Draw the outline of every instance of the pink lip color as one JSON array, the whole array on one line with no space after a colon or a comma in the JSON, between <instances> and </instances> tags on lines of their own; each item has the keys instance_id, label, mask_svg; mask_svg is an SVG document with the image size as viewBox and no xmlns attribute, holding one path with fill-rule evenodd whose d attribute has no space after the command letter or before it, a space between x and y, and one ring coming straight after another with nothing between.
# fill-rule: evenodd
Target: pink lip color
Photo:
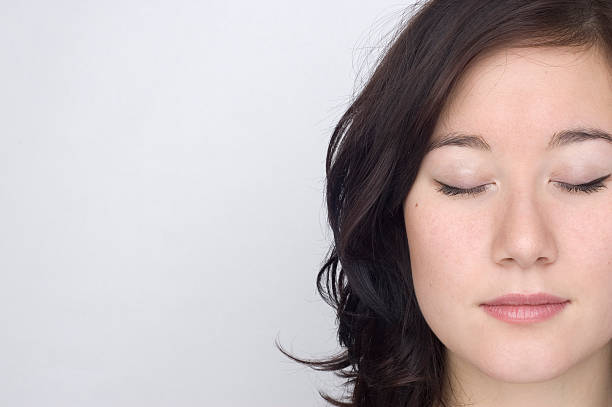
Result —
<instances>
[{"instance_id":1,"label":"pink lip color","mask_svg":"<svg viewBox=\"0 0 612 407\"><path fill-rule=\"evenodd\" d=\"M570 301L566 299L543 293L539 293L531 295L513 294L503 296L479 305L490 315L505 322L518 324L531 323L546 320L561 312Z\"/></svg>"}]
</instances>

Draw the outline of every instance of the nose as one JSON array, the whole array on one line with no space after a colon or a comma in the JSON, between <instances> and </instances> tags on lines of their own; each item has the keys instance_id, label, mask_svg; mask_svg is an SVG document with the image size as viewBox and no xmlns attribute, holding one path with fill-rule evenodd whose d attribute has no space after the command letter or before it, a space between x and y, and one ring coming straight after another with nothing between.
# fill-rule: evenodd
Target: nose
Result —
<instances>
[{"instance_id":1,"label":"nose","mask_svg":"<svg viewBox=\"0 0 612 407\"><path fill-rule=\"evenodd\" d=\"M493 254L495 262L505 267L512 267L512 263L523 269L528 269L536 266L553 262L557 256L557 252L553 234L550 228L550 224L547 220L545 207L538 201L538 197L526 190L506 194L506 198L501 205L493 245Z\"/></svg>"}]
</instances>

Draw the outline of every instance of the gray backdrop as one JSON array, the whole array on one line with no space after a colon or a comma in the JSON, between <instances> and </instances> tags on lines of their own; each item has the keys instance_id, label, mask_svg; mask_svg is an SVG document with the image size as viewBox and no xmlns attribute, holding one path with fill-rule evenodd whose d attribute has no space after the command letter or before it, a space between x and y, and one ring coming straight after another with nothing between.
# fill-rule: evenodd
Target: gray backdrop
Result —
<instances>
[{"instance_id":1,"label":"gray backdrop","mask_svg":"<svg viewBox=\"0 0 612 407\"><path fill-rule=\"evenodd\" d=\"M323 406L317 388L339 395L333 375L314 372L283 357L274 346L275 339L302 357L319 357L336 352L334 314L315 292L315 277L330 240L323 198L325 152L331 131L372 60L383 37L397 22L407 3L384 1L144 1L5 1L0 11L0 323L0 406Z\"/></svg>"}]
</instances>

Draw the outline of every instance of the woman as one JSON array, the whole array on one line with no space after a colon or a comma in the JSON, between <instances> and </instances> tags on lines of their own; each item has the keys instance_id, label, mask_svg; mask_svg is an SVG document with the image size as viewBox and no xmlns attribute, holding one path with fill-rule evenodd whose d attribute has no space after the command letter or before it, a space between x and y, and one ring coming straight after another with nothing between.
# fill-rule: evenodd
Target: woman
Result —
<instances>
[{"instance_id":1,"label":"woman","mask_svg":"<svg viewBox=\"0 0 612 407\"><path fill-rule=\"evenodd\" d=\"M320 293L337 311L339 341L346 351L325 361L313 361L290 357L317 369L335 371L352 385L350 398L343 403L321 394L334 405L390 407L395 406L612 406L612 84L612 0L434 0L423 5L397 36L362 91L341 118L330 141L326 164L328 217L335 241L316 281Z\"/></svg>"}]
</instances>

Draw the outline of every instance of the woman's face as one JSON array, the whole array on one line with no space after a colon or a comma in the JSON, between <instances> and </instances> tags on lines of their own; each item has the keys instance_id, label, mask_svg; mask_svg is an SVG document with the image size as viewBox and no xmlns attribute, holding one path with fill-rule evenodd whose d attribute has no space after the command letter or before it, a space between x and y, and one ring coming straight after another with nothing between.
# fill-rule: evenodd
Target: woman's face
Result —
<instances>
[{"instance_id":1,"label":"woman's face","mask_svg":"<svg viewBox=\"0 0 612 407\"><path fill-rule=\"evenodd\" d=\"M572 142L548 149L552 135L563 130L579 128L599 129L612 134L612 71L596 48L585 53L566 48L498 50L479 60L464 76L452 94L432 137L435 142L452 132L481 136L490 147L490 151L468 146L449 145L434 149L425 156L416 180L404 203L404 216L415 290L420 309L432 330L456 360L490 377L513 383L543 381L561 375L571 367L610 347L612 332L612 176L603 181L604 186L590 193L566 191L559 184L584 184L612 173L612 142L600 139ZM525 324L508 323L490 316L479 304L507 293L529 294L543 292L571 300L563 311L546 320ZM471 188L486 185L479 194L448 196L439 191L440 183L459 188Z\"/></svg>"}]
</instances>

